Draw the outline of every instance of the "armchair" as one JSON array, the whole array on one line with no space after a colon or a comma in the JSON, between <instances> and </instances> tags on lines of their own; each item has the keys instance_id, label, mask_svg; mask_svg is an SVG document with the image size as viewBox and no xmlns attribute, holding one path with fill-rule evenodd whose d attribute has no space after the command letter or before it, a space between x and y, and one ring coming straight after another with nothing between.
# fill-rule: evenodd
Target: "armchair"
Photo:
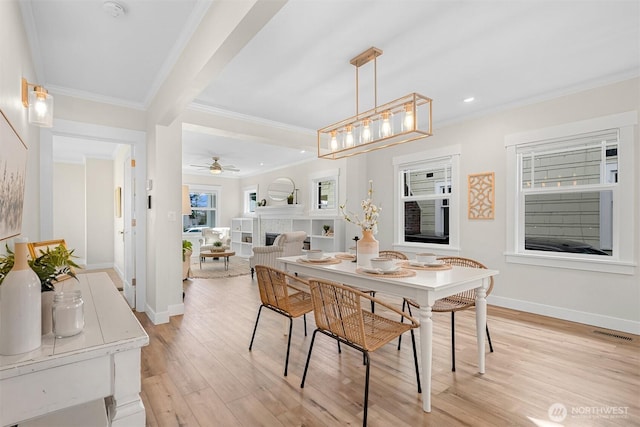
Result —
<instances>
[{"instance_id":1,"label":"armchair","mask_svg":"<svg viewBox=\"0 0 640 427\"><path fill-rule=\"evenodd\" d=\"M218 228L204 228L202 231L202 238L199 239L200 243L200 252L209 251L213 248L216 241L222 241L222 248L226 250L230 249L230 244L229 227L220 227Z\"/></svg>"},{"instance_id":2,"label":"armchair","mask_svg":"<svg viewBox=\"0 0 640 427\"><path fill-rule=\"evenodd\" d=\"M276 269L281 269L280 263L275 260L279 257L301 255L304 243L307 236L306 232L302 231L296 231L292 232L286 232L277 236L272 246L261 246L253 247L253 255L249 260L252 280L254 275L256 265L266 265Z\"/></svg>"}]
</instances>

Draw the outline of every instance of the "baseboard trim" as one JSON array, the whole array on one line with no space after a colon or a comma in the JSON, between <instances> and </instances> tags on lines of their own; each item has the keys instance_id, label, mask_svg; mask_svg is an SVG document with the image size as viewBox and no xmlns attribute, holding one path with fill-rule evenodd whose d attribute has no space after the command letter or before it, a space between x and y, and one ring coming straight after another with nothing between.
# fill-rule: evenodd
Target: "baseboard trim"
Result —
<instances>
[{"instance_id":1,"label":"baseboard trim","mask_svg":"<svg viewBox=\"0 0 640 427\"><path fill-rule=\"evenodd\" d=\"M105 269L109 269L114 268L114 264L112 263L99 263L97 264L86 265L85 264L84 269L88 270Z\"/></svg>"},{"instance_id":2,"label":"baseboard trim","mask_svg":"<svg viewBox=\"0 0 640 427\"><path fill-rule=\"evenodd\" d=\"M491 295L488 298L488 302L493 305L526 312L594 326L627 333L640 335L640 322L618 318L553 306Z\"/></svg>"},{"instance_id":3,"label":"baseboard trim","mask_svg":"<svg viewBox=\"0 0 640 427\"><path fill-rule=\"evenodd\" d=\"M168 310L169 316L181 315L184 314L184 303L178 303L180 304L175 304L169 305Z\"/></svg>"},{"instance_id":4,"label":"baseboard trim","mask_svg":"<svg viewBox=\"0 0 640 427\"><path fill-rule=\"evenodd\" d=\"M150 320L151 320L154 325L164 324L169 322L169 318L170 316L168 312L168 311L156 313L149 305L146 305L146 308L145 313Z\"/></svg>"}]
</instances>

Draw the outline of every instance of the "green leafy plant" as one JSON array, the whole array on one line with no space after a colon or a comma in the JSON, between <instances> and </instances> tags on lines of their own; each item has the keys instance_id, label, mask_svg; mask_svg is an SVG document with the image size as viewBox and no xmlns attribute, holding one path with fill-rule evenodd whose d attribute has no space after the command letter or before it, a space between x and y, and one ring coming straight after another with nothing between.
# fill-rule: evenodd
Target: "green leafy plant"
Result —
<instances>
[{"instance_id":1,"label":"green leafy plant","mask_svg":"<svg viewBox=\"0 0 640 427\"><path fill-rule=\"evenodd\" d=\"M288 205L289 204L293 204L294 197L294 193L292 192L287 198Z\"/></svg>"},{"instance_id":2,"label":"green leafy plant","mask_svg":"<svg viewBox=\"0 0 640 427\"><path fill-rule=\"evenodd\" d=\"M223 242L219 240L213 243L213 246L217 247L221 247L223 246Z\"/></svg>"},{"instance_id":3,"label":"green leafy plant","mask_svg":"<svg viewBox=\"0 0 640 427\"><path fill-rule=\"evenodd\" d=\"M186 259L186 255L187 251L192 251L192 242L191 242L188 240L183 240L182 243L182 251L183 263Z\"/></svg>"},{"instance_id":4,"label":"green leafy plant","mask_svg":"<svg viewBox=\"0 0 640 427\"><path fill-rule=\"evenodd\" d=\"M62 245L52 248L46 248L46 250L40 250L40 255L34 259L29 259L28 263L31 268L38 276L41 282L41 292L54 291L54 283L60 280L60 278L66 275L77 279L76 275L73 268L81 268L72 260L74 250L69 250ZM6 250L7 254L0 256L0 285L13 266L15 259L15 255L6 244Z\"/></svg>"}]
</instances>

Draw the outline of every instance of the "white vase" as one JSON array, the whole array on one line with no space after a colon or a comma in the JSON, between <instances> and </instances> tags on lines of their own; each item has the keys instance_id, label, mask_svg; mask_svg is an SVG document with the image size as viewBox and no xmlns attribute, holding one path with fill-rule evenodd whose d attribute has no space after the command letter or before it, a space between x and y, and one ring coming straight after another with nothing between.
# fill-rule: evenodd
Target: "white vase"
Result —
<instances>
[{"instance_id":1,"label":"white vase","mask_svg":"<svg viewBox=\"0 0 640 427\"><path fill-rule=\"evenodd\" d=\"M4 279L0 287L0 355L13 355L32 351L40 347L41 343L41 284L37 275L29 266L27 262L27 246L26 239L16 239L14 252L15 256L14 266Z\"/></svg>"},{"instance_id":2,"label":"white vase","mask_svg":"<svg viewBox=\"0 0 640 427\"><path fill-rule=\"evenodd\" d=\"M373 236L373 232L370 230L363 230L363 235L362 239L357 242L356 250L357 262L357 266L367 268L371 268L370 260L379 256L379 243Z\"/></svg>"}]
</instances>

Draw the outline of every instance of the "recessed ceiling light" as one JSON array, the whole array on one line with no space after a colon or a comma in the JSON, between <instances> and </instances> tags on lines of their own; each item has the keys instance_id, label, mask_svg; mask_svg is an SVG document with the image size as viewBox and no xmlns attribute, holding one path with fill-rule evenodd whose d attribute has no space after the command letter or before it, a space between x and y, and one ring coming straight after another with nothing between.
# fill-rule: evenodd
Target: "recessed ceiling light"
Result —
<instances>
[{"instance_id":1,"label":"recessed ceiling light","mask_svg":"<svg viewBox=\"0 0 640 427\"><path fill-rule=\"evenodd\" d=\"M307 151L305 150L301 150L300 153L303 154Z\"/></svg>"},{"instance_id":2,"label":"recessed ceiling light","mask_svg":"<svg viewBox=\"0 0 640 427\"><path fill-rule=\"evenodd\" d=\"M115 18L119 17L125 14L125 10L123 6L113 1L105 1L103 4L103 10L110 15Z\"/></svg>"},{"instance_id":3,"label":"recessed ceiling light","mask_svg":"<svg viewBox=\"0 0 640 427\"><path fill-rule=\"evenodd\" d=\"M470 103L474 101L476 99L473 97L468 97L463 100L463 102L468 103Z\"/></svg>"},{"instance_id":4,"label":"recessed ceiling light","mask_svg":"<svg viewBox=\"0 0 640 427\"><path fill-rule=\"evenodd\" d=\"M261 161L259 165L261 166L264 166L264 163L262 162Z\"/></svg>"}]
</instances>

